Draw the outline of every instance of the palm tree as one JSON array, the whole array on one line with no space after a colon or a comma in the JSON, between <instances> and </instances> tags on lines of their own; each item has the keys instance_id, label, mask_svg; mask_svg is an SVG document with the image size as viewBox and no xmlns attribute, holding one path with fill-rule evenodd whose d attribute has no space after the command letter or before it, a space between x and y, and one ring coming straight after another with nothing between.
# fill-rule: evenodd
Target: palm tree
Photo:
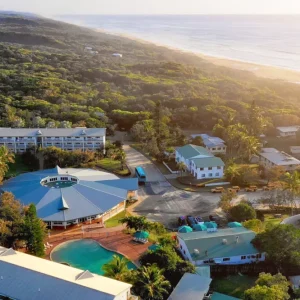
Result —
<instances>
[{"instance_id":1,"label":"palm tree","mask_svg":"<svg viewBox=\"0 0 300 300\"><path fill-rule=\"evenodd\" d=\"M113 259L108 263L104 265L103 266L104 276L114 279L122 281L123 280L125 275L129 272L128 266L127 265L128 261L126 258L115 255L113 255Z\"/></svg>"},{"instance_id":2,"label":"palm tree","mask_svg":"<svg viewBox=\"0 0 300 300\"><path fill-rule=\"evenodd\" d=\"M166 295L170 292L168 290L171 286L170 282L163 277L163 270L158 268L157 265L154 264L147 267L144 266L137 270L135 283L134 281L133 291L138 295L144 300L163 300L165 295Z\"/></svg>"},{"instance_id":3,"label":"palm tree","mask_svg":"<svg viewBox=\"0 0 300 300\"><path fill-rule=\"evenodd\" d=\"M187 168L185 164L186 163L181 162L180 161L177 165L180 172L182 178L183 171L184 172L185 172Z\"/></svg>"},{"instance_id":4,"label":"palm tree","mask_svg":"<svg viewBox=\"0 0 300 300\"><path fill-rule=\"evenodd\" d=\"M234 180L235 179L240 175L240 169L239 165L238 165L234 163L230 164L226 169L225 172L225 176L227 179L228 180L232 183Z\"/></svg>"},{"instance_id":5,"label":"palm tree","mask_svg":"<svg viewBox=\"0 0 300 300\"><path fill-rule=\"evenodd\" d=\"M10 163L14 163L14 154L10 152L9 151L7 147L3 146L1 146L0 149L0 172L1 182L5 174L8 170L9 169L8 164Z\"/></svg>"},{"instance_id":6,"label":"palm tree","mask_svg":"<svg viewBox=\"0 0 300 300\"><path fill-rule=\"evenodd\" d=\"M250 160L253 155L258 153L260 149L260 143L258 139L254 136L246 136L245 138L245 142L244 157L248 159L246 160Z\"/></svg>"},{"instance_id":7,"label":"palm tree","mask_svg":"<svg viewBox=\"0 0 300 300\"><path fill-rule=\"evenodd\" d=\"M300 195L300 173L297 171L296 171L291 174L292 173L286 173L283 182L283 190L288 191L290 192L291 196L290 200L291 202L290 203L292 211L292 216L293 214L293 208L296 207L295 197Z\"/></svg>"}]
</instances>

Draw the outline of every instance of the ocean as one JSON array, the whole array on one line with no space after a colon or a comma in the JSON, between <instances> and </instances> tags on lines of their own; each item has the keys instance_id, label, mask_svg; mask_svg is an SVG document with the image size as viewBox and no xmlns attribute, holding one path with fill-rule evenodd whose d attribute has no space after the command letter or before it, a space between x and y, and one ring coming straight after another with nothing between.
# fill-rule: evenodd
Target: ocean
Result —
<instances>
[{"instance_id":1,"label":"ocean","mask_svg":"<svg viewBox=\"0 0 300 300\"><path fill-rule=\"evenodd\" d=\"M230 59L283 68L300 71L300 15L284 16L240 15L145 15L141 16L137 15L63 15L55 18L63 21L96 29L101 29L114 34L123 34L148 41L180 49L217 57Z\"/></svg>"}]
</instances>

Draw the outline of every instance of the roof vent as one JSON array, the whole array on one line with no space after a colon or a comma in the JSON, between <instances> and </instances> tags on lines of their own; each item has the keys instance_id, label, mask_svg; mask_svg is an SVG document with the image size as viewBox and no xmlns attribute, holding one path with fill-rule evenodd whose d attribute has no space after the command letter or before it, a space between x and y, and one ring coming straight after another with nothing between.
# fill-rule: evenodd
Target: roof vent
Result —
<instances>
[{"instance_id":1,"label":"roof vent","mask_svg":"<svg viewBox=\"0 0 300 300\"><path fill-rule=\"evenodd\" d=\"M95 276L87 270L81 273L76 276L75 280L79 280L92 278Z\"/></svg>"},{"instance_id":2,"label":"roof vent","mask_svg":"<svg viewBox=\"0 0 300 300\"><path fill-rule=\"evenodd\" d=\"M236 243L240 242L239 241L239 236L236 236Z\"/></svg>"},{"instance_id":3,"label":"roof vent","mask_svg":"<svg viewBox=\"0 0 300 300\"><path fill-rule=\"evenodd\" d=\"M197 249L194 249L194 253L197 255L201 254L199 253L201 252Z\"/></svg>"},{"instance_id":4,"label":"roof vent","mask_svg":"<svg viewBox=\"0 0 300 300\"><path fill-rule=\"evenodd\" d=\"M17 254L17 252L11 248L9 249L8 249L5 251L1 253L0 252L0 256L6 256L13 255Z\"/></svg>"},{"instance_id":5,"label":"roof vent","mask_svg":"<svg viewBox=\"0 0 300 300\"><path fill-rule=\"evenodd\" d=\"M41 130L38 130L36 134L37 135L42 135L42 134Z\"/></svg>"},{"instance_id":6,"label":"roof vent","mask_svg":"<svg viewBox=\"0 0 300 300\"><path fill-rule=\"evenodd\" d=\"M223 245L227 244L227 239L223 239L222 242L222 244L225 244Z\"/></svg>"},{"instance_id":7,"label":"roof vent","mask_svg":"<svg viewBox=\"0 0 300 300\"><path fill-rule=\"evenodd\" d=\"M86 131L84 130L82 130L81 133L81 135L86 135Z\"/></svg>"}]
</instances>

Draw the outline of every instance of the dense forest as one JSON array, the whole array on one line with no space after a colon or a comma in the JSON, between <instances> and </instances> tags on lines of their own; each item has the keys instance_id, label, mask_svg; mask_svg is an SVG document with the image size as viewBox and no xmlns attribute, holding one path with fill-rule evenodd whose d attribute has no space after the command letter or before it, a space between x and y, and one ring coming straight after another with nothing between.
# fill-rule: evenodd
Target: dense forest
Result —
<instances>
[{"instance_id":1,"label":"dense forest","mask_svg":"<svg viewBox=\"0 0 300 300\"><path fill-rule=\"evenodd\" d=\"M154 121L158 112L167 118L166 124L171 128L210 130L221 120L222 125L237 123L245 124L244 120L249 118L249 110L254 100L267 125L264 130L272 131L274 126L300 123L300 86L290 83L259 78L248 72L235 70L214 65L192 54L182 53L165 48L91 30L73 25L33 16L7 15L0 15L0 106L1 126L22 127L44 126L61 127L79 126L96 127L107 126L112 129L116 125L121 129L128 130L139 121ZM99 54L92 54L84 51L87 45ZM112 53L121 53L123 57L114 57ZM160 111L156 110L159 102Z\"/></svg>"}]
</instances>

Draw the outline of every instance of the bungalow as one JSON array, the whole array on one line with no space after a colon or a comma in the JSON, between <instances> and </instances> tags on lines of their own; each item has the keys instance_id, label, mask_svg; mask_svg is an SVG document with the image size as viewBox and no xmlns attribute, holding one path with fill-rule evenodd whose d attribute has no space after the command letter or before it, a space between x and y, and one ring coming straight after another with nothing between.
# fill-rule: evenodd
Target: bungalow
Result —
<instances>
[{"instance_id":1,"label":"bungalow","mask_svg":"<svg viewBox=\"0 0 300 300\"><path fill-rule=\"evenodd\" d=\"M222 178L224 173L224 168L225 164L220 158L216 157L203 147L190 144L177 148L175 152L175 158L177 163L183 162L190 173L198 179L213 178Z\"/></svg>"},{"instance_id":2,"label":"bungalow","mask_svg":"<svg viewBox=\"0 0 300 300\"><path fill-rule=\"evenodd\" d=\"M259 156L259 163L265 167L267 168L271 168L275 166L279 166L283 167L286 171L293 171L298 168L299 168L300 164L300 161L294 157L282 151L278 151L277 149L273 148L262 148L260 153Z\"/></svg>"},{"instance_id":3,"label":"bungalow","mask_svg":"<svg viewBox=\"0 0 300 300\"><path fill-rule=\"evenodd\" d=\"M276 127L278 128L276 128L280 137L287 137L296 136L296 132L299 130L300 126L296 125L297 126Z\"/></svg>"},{"instance_id":4,"label":"bungalow","mask_svg":"<svg viewBox=\"0 0 300 300\"><path fill-rule=\"evenodd\" d=\"M219 264L225 265L238 264L246 264L265 260L265 254L260 252L253 246L251 242L255 236L255 233L243 227L239 227L235 228L227 228L212 232L202 231L186 233L178 233L177 240L178 238L178 248L186 260L188 260L196 266Z\"/></svg>"},{"instance_id":5,"label":"bungalow","mask_svg":"<svg viewBox=\"0 0 300 300\"><path fill-rule=\"evenodd\" d=\"M214 137L210 136L207 134L194 134L190 136L193 138L193 139L197 137L201 137L205 146L206 149L213 154L218 154L216 153L222 154L226 154L226 146L224 140L218 137Z\"/></svg>"}]
</instances>

